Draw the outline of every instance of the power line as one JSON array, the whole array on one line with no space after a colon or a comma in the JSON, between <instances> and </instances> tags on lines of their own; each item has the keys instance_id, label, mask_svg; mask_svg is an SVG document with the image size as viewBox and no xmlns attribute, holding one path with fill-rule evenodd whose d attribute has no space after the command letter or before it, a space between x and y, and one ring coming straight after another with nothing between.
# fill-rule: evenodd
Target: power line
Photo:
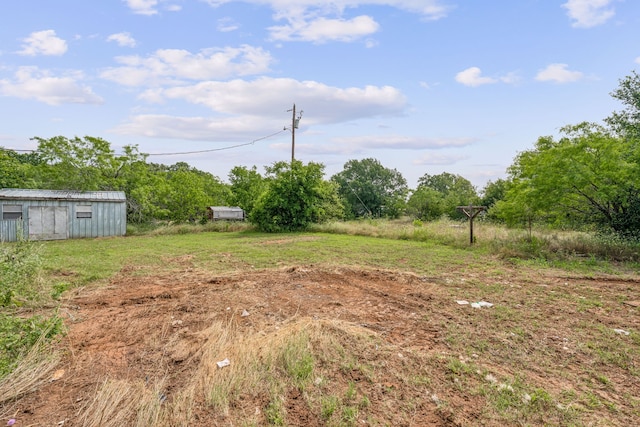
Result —
<instances>
[{"instance_id":1,"label":"power line","mask_svg":"<svg viewBox=\"0 0 640 427\"><path fill-rule=\"evenodd\" d=\"M269 135L259 138L255 139L251 142L213 149L202 150L196 151L180 152L158 153L140 153L148 156L162 156L179 155L196 154L219 151L231 149L249 145L252 145L256 142L273 137L288 130L286 128L279 131ZM38 150L18 149L13 149L1 147L0 148L6 151L23 152L35 152Z\"/></svg>"},{"instance_id":2,"label":"power line","mask_svg":"<svg viewBox=\"0 0 640 427\"><path fill-rule=\"evenodd\" d=\"M240 147L254 144L256 142L266 139L270 138L286 131L286 128L270 135L265 136L254 140L248 143L239 144L231 146L213 149L195 151L183 152L164 153L160 153L146 154L148 156L161 156L178 155L195 154L211 152L226 150Z\"/></svg>"}]
</instances>

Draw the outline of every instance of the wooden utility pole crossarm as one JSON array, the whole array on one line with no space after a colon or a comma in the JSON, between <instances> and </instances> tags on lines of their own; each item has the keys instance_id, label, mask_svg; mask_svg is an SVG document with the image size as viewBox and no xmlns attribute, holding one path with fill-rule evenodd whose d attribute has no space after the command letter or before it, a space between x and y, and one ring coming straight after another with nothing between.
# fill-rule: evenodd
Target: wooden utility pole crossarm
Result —
<instances>
[{"instance_id":1,"label":"wooden utility pole crossarm","mask_svg":"<svg viewBox=\"0 0 640 427\"><path fill-rule=\"evenodd\" d=\"M470 244L474 244L473 226L473 222L475 217L481 212L487 209L485 206L476 206L470 205L468 206L458 206L457 209L462 211L469 218L470 230Z\"/></svg>"}]
</instances>

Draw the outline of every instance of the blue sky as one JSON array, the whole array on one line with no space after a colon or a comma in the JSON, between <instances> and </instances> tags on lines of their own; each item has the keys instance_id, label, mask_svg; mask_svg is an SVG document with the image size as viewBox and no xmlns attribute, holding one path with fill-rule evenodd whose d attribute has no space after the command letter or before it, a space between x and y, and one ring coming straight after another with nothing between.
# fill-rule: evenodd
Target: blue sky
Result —
<instances>
[{"instance_id":1,"label":"blue sky","mask_svg":"<svg viewBox=\"0 0 640 427\"><path fill-rule=\"evenodd\" d=\"M150 153L149 161L170 164L183 161L226 180L233 166L262 167L291 157L291 105L304 112L295 135L295 159L324 163L328 177L342 170L346 161L372 157L401 172L413 189L421 175L448 172L464 176L480 189L490 180L504 178L517 153L532 148L538 136L557 135L560 127L585 121L599 122L622 106L609 95L623 78L640 67L640 2L631 0L243 0L22 0L3 3L0 18L0 146L15 149L35 149L30 137L97 136L109 140L116 151L125 144L137 144L141 152ZM152 155L193 151L207 152L177 155Z\"/></svg>"}]
</instances>

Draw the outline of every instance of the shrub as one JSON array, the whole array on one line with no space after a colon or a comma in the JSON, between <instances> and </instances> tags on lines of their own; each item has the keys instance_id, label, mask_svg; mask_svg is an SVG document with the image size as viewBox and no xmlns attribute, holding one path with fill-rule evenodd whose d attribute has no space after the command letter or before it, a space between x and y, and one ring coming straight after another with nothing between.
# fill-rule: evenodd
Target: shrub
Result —
<instances>
[{"instance_id":1,"label":"shrub","mask_svg":"<svg viewBox=\"0 0 640 427\"><path fill-rule=\"evenodd\" d=\"M0 246L0 306L20 305L26 301L32 301L37 299L41 291L41 279L40 275L41 269L40 246L27 241L20 241L14 244L6 244Z\"/></svg>"}]
</instances>

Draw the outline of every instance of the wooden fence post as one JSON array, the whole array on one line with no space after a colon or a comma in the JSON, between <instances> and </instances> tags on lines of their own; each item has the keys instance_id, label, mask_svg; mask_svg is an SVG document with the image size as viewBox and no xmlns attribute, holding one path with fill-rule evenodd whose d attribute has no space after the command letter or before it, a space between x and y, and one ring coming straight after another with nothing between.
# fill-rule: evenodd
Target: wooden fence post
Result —
<instances>
[{"instance_id":1,"label":"wooden fence post","mask_svg":"<svg viewBox=\"0 0 640 427\"><path fill-rule=\"evenodd\" d=\"M473 222L475 217L481 212L487 209L485 206L474 206L471 204L468 206L458 206L457 209L462 210L469 219L470 229L470 244L473 245L474 241Z\"/></svg>"}]
</instances>

